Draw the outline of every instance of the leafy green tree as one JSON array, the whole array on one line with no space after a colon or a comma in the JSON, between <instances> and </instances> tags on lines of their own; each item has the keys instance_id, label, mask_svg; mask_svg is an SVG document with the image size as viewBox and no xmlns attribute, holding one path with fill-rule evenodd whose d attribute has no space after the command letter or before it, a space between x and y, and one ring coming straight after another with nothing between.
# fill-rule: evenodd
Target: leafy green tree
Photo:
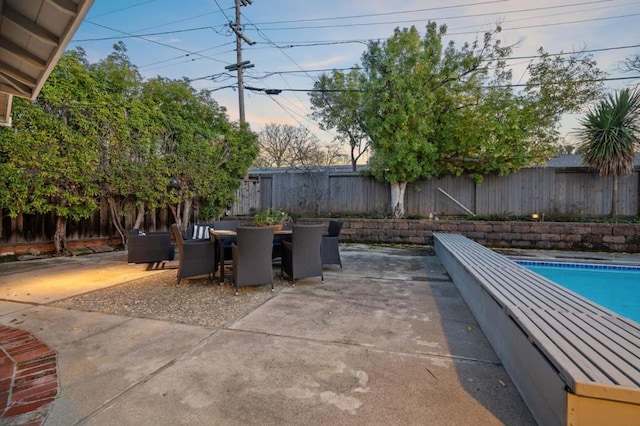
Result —
<instances>
[{"instance_id":1,"label":"leafy green tree","mask_svg":"<svg viewBox=\"0 0 640 426\"><path fill-rule=\"evenodd\" d=\"M138 206L137 227L141 224L145 209L169 205L178 223L188 223L193 202L198 201L209 218L217 215L231 204L237 188L258 151L256 137L247 126L242 128L228 120L224 109L217 104L208 91L195 91L187 82L160 78L144 82L127 56L125 46L119 43L107 58L93 65L89 64L82 49L65 52L52 73L35 103L17 99L14 103L14 127L0 129L0 205L13 216L23 213L55 213L57 220L54 242L59 253L65 250L67 219L77 220L88 217L97 207L97 199L108 199L112 220L125 242L127 237L121 220L124 201L135 201Z\"/></svg>"},{"instance_id":2,"label":"leafy green tree","mask_svg":"<svg viewBox=\"0 0 640 426\"><path fill-rule=\"evenodd\" d=\"M599 172L602 177L613 176L611 216L618 216L618 176L629 174L633 171L636 150L640 147L640 90L633 91L627 88L606 97L588 111L580 121L580 128L577 133L581 141L578 152L583 155L584 164L591 169Z\"/></svg>"},{"instance_id":3,"label":"leafy green tree","mask_svg":"<svg viewBox=\"0 0 640 426\"><path fill-rule=\"evenodd\" d=\"M0 133L0 151L2 155L2 180L0 192L0 201L3 208L7 208L12 216L22 213L46 213L53 212L56 218L56 225L53 239L56 253L66 252L66 227L68 219L77 220L88 217L96 209L99 190L97 179L98 161L95 128L85 111L91 104L90 94L94 83L87 70L88 66L84 52L80 49L66 52L61 58L35 102L19 99L15 100L13 113L14 127L2 129Z\"/></svg>"},{"instance_id":4,"label":"leafy green tree","mask_svg":"<svg viewBox=\"0 0 640 426\"><path fill-rule=\"evenodd\" d=\"M404 194L407 183L422 178L430 178L440 173L441 147L457 155L456 140L441 140L441 134L455 135L462 126L446 118L462 116L460 110L468 108L482 98L482 84L486 79L488 67L492 61L499 61L509 53L509 49L500 47L498 43L492 44L491 34L487 35L482 43L465 44L458 51L452 42L444 47L442 40L447 27L437 27L435 23L429 23L424 40L415 28L396 29L393 36L385 42L371 42L362 59L364 74L362 86L364 91L363 120L365 129L371 140L373 155L370 161L371 171L377 179L389 182L391 186L391 206L395 217L404 217Z\"/></svg>"},{"instance_id":5,"label":"leafy green tree","mask_svg":"<svg viewBox=\"0 0 640 426\"><path fill-rule=\"evenodd\" d=\"M558 151L560 120L563 114L581 111L583 105L598 97L601 90L603 74L591 57L578 55L564 56L552 56L539 48L539 59L528 66L529 79L522 91L515 91L511 84L511 71L505 67L504 60L496 60L492 75L486 75L482 83L480 95L466 104L464 108L451 108L440 117L441 125L437 127L440 154L438 164L440 174L447 173L456 174L467 173L479 182L487 173L497 173L503 175L527 166L545 161Z\"/></svg>"},{"instance_id":6,"label":"leafy green tree","mask_svg":"<svg viewBox=\"0 0 640 426\"><path fill-rule=\"evenodd\" d=\"M126 47L121 42L113 46L112 54L90 67L90 71L96 84L93 107L89 112L96 127L98 140L101 195L108 203L112 223L126 245L127 235L122 220L124 201L133 201L138 209L134 228L141 228L146 208L155 208L161 206L159 194L165 190L166 186L153 144L157 125L153 120L141 96L143 81L137 69L130 61L126 54Z\"/></svg>"},{"instance_id":7,"label":"leafy green tree","mask_svg":"<svg viewBox=\"0 0 640 426\"><path fill-rule=\"evenodd\" d=\"M553 145L558 141L559 135L560 120L563 114L570 113L584 112L584 107L601 96L604 85L603 80L606 75L598 68L597 64L591 55L576 54L568 55L550 55L541 47L538 51L539 58L528 66L529 78L521 98L520 103L524 112L531 121L530 133L533 140L548 145Z\"/></svg>"},{"instance_id":8,"label":"leafy green tree","mask_svg":"<svg viewBox=\"0 0 640 426\"><path fill-rule=\"evenodd\" d=\"M160 169L164 174L165 190L159 193L170 208L179 226L187 226L194 200L200 199L205 206L205 210L210 217L220 213L231 203L242 178L258 153L258 147L255 134L247 127L242 128L228 120L225 109L219 106L208 91L197 92L184 81L167 79L158 77L145 83L143 91L147 107L152 111L153 121L158 124L158 132L156 138L156 147L161 164ZM170 182L176 182L173 186L166 185Z\"/></svg>"},{"instance_id":9,"label":"leafy green tree","mask_svg":"<svg viewBox=\"0 0 640 426\"><path fill-rule=\"evenodd\" d=\"M310 95L312 111L312 117L318 121L322 129L326 130L335 129L342 140L348 141L350 152L350 161L354 172L356 171L357 163L368 151L370 140L364 129L362 117L362 93L360 85L362 76L360 69L356 67L346 74L335 69L330 76L323 74L314 85L314 91Z\"/></svg>"},{"instance_id":10,"label":"leafy green tree","mask_svg":"<svg viewBox=\"0 0 640 426\"><path fill-rule=\"evenodd\" d=\"M396 29L392 37L385 41L370 43L362 58L359 88L361 93L359 106L351 108L348 120L332 113L328 103L323 107L321 99L314 104L316 116L329 126L329 117L346 126L357 124L370 141L372 154L369 164L371 173L378 179L388 182L391 188L391 205L395 218L404 216L404 194L407 183L423 178L428 179L446 173L457 174L468 173L479 182L486 173L505 174L523 167L545 161L554 152L561 115L567 112L576 112L582 104L594 98L601 88L597 80L603 76L590 57L552 57L541 50L539 61L529 67L530 82L521 90L511 84L512 73L505 63L512 53L512 47L502 45L495 35L500 29L485 34L481 40L458 47L452 42L445 44L446 27L429 23L423 38L415 28ZM331 77L325 76L316 86L331 88L345 87L344 77L334 72Z\"/></svg>"}]
</instances>

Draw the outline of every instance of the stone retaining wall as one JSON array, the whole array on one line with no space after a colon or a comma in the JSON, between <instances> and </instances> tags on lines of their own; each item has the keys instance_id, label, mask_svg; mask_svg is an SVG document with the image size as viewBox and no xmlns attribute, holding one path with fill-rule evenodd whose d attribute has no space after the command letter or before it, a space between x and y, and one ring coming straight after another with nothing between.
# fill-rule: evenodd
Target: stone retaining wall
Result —
<instances>
[{"instance_id":1,"label":"stone retaining wall","mask_svg":"<svg viewBox=\"0 0 640 426\"><path fill-rule=\"evenodd\" d=\"M341 237L341 241L364 243L423 244L432 245L432 232L460 233L488 247L594 251L640 253L640 224L567 223L561 222L448 221L412 220L394 219L338 219L344 222ZM0 245L0 256L8 254L23 254L33 247L44 253L53 252L53 244L22 243L18 245ZM95 240L71 240L67 242L69 248L92 247L113 244L115 249L120 246L120 240L93 239ZM299 220L305 223L322 223L327 225L330 219L304 219Z\"/></svg>"},{"instance_id":2,"label":"stone retaining wall","mask_svg":"<svg viewBox=\"0 0 640 426\"><path fill-rule=\"evenodd\" d=\"M432 232L460 233L488 247L542 249L640 253L640 224L567 223L559 222L448 221L372 219L341 219L344 223L340 239L344 241L370 243L432 244ZM319 219L307 221L327 223L329 219Z\"/></svg>"}]
</instances>

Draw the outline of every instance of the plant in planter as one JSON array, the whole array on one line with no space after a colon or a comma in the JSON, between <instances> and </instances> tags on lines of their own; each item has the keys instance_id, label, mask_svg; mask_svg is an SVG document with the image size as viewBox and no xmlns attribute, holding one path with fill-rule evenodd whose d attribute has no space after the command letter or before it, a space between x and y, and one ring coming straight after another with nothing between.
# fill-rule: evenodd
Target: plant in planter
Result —
<instances>
[{"instance_id":1,"label":"plant in planter","mask_svg":"<svg viewBox=\"0 0 640 426\"><path fill-rule=\"evenodd\" d=\"M285 212L279 209L272 209L268 208L257 213L253 217L253 221L256 226L271 226L282 227L284 223L291 220L291 217Z\"/></svg>"}]
</instances>

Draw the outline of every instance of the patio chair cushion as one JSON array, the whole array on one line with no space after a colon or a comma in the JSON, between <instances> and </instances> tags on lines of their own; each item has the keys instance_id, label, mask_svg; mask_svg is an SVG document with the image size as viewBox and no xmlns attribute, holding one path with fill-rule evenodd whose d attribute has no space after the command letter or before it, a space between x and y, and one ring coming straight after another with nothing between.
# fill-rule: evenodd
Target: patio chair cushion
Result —
<instances>
[{"instance_id":1,"label":"patio chair cushion","mask_svg":"<svg viewBox=\"0 0 640 426\"><path fill-rule=\"evenodd\" d=\"M208 225L202 225L196 224L193 226L193 230L192 239L196 240L199 239L210 239L210 231L211 227Z\"/></svg>"}]
</instances>

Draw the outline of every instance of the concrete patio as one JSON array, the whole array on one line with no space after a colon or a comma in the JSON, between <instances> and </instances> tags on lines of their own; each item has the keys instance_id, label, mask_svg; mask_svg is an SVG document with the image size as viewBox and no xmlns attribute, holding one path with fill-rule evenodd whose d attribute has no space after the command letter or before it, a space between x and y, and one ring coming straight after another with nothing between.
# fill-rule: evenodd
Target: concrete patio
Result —
<instances>
[{"instance_id":1,"label":"concrete patio","mask_svg":"<svg viewBox=\"0 0 640 426\"><path fill-rule=\"evenodd\" d=\"M225 326L215 328L52 307L53 302L160 272L146 270L143 265L127 265L117 253L0 264L0 324L31 332L58 354L59 392L44 422L48 425L178 424L235 425L329 424L334 425L451 425L534 424L532 417L438 259L426 250L348 245L342 247L344 269L326 267L324 285L316 277L297 281L296 287L283 287L273 298ZM263 286L250 291L268 291Z\"/></svg>"}]
</instances>

